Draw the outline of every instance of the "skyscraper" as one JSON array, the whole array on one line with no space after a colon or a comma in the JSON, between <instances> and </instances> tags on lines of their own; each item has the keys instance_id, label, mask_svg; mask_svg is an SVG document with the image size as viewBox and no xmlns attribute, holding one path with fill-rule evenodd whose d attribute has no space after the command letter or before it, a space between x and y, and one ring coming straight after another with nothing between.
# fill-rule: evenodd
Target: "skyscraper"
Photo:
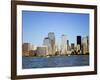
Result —
<instances>
[{"instance_id":1,"label":"skyscraper","mask_svg":"<svg viewBox=\"0 0 100 80\"><path fill-rule=\"evenodd\" d=\"M50 45L50 42L48 37L45 37L43 41L43 45Z\"/></svg>"},{"instance_id":2,"label":"skyscraper","mask_svg":"<svg viewBox=\"0 0 100 80\"><path fill-rule=\"evenodd\" d=\"M47 55L51 55L52 54L51 49L52 51L50 41L48 37L45 37L43 41L43 45L47 46L48 52L48 53L45 54Z\"/></svg>"},{"instance_id":3,"label":"skyscraper","mask_svg":"<svg viewBox=\"0 0 100 80\"><path fill-rule=\"evenodd\" d=\"M87 35L87 53L89 53L89 37Z\"/></svg>"},{"instance_id":4,"label":"skyscraper","mask_svg":"<svg viewBox=\"0 0 100 80\"><path fill-rule=\"evenodd\" d=\"M68 39L67 41L67 50L69 51L70 50L69 41Z\"/></svg>"},{"instance_id":5,"label":"skyscraper","mask_svg":"<svg viewBox=\"0 0 100 80\"><path fill-rule=\"evenodd\" d=\"M48 35L49 40L50 44L51 50L52 55L55 55L56 48L55 47L55 36L54 32L49 32Z\"/></svg>"},{"instance_id":6,"label":"skyscraper","mask_svg":"<svg viewBox=\"0 0 100 80\"><path fill-rule=\"evenodd\" d=\"M80 51L81 49L81 36L77 36L77 45L80 45Z\"/></svg>"},{"instance_id":7,"label":"skyscraper","mask_svg":"<svg viewBox=\"0 0 100 80\"><path fill-rule=\"evenodd\" d=\"M83 37L82 40L82 50L83 54L85 54L89 53L89 41L88 37Z\"/></svg>"},{"instance_id":8,"label":"skyscraper","mask_svg":"<svg viewBox=\"0 0 100 80\"><path fill-rule=\"evenodd\" d=\"M74 43L71 43L71 49L73 49L74 51L75 47Z\"/></svg>"},{"instance_id":9,"label":"skyscraper","mask_svg":"<svg viewBox=\"0 0 100 80\"><path fill-rule=\"evenodd\" d=\"M64 55L62 54L67 54L67 41L66 43L67 39L66 35L63 34L61 37L61 54Z\"/></svg>"}]
</instances>

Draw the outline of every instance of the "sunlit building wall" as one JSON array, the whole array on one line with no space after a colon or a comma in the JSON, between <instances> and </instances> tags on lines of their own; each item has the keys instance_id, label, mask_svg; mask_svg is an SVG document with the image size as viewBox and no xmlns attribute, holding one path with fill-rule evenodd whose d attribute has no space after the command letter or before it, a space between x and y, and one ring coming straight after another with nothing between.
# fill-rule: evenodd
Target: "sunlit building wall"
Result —
<instances>
[{"instance_id":1,"label":"sunlit building wall","mask_svg":"<svg viewBox=\"0 0 100 80\"><path fill-rule=\"evenodd\" d=\"M76 44L76 48L77 54L81 54L81 51L79 43L77 46Z\"/></svg>"},{"instance_id":2,"label":"sunlit building wall","mask_svg":"<svg viewBox=\"0 0 100 80\"><path fill-rule=\"evenodd\" d=\"M30 50L34 50L34 46L30 43L23 43L22 46L22 55L25 56L29 56L30 55L29 52Z\"/></svg>"},{"instance_id":3,"label":"sunlit building wall","mask_svg":"<svg viewBox=\"0 0 100 80\"><path fill-rule=\"evenodd\" d=\"M54 32L49 32L48 35L49 40L51 49L51 53L53 54L50 55L55 55L56 50L55 43L55 36Z\"/></svg>"},{"instance_id":4,"label":"sunlit building wall","mask_svg":"<svg viewBox=\"0 0 100 80\"><path fill-rule=\"evenodd\" d=\"M47 48L48 52L48 53L45 54L47 55L51 55L52 54L52 50L49 38L47 37L45 37L43 41L43 45L47 46L48 50Z\"/></svg>"},{"instance_id":5,"label":"sunlit building wall","mask_svg":"<svg viewBox=\"0 0 100 80\"><path fill-rule=\"evenodd\" d=\"M82 50L83 54L89 53L89 42L88 37L83 37L82 40Z\"/></svg>"},{"instance_id":6,"label":"sunlit building wall","mask_svg":"<svg viewBox=\"0 0 100 80\"><path fill-rule=\"evenodd\" d=\"M48 52L48 47L46 46L41 46L37 47L37 56L46 56L46 55Z\"/></svg>"},{"instance_id":7,"label":"sunlit building wall","mask_svg":"<svg viewBox=\"0 0 100 80\"><path fill-rule=\"evenodd\" d=\"M61 54L64 55L62 54L67 54L67 41L66 43L67 39L67 36L66 35L62 35L61 38Z\"/></svg>"}]
</instances>

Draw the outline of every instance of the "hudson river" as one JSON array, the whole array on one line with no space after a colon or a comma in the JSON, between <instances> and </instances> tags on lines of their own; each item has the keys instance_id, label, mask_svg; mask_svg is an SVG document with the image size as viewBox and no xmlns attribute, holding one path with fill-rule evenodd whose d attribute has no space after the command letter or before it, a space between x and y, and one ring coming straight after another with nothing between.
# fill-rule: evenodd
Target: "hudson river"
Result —
<instances>
[{"instance_id":1,"label":"hudson river","mask_svg":"<svg viewBox=\"0 0 100 80\"><path fill-rule=\"evenodd\" d=\"M22 57L22 67L23 69L38 68L42 68L57 67L66 67L81 66L85 66L89 65L89 55L73 55L69 56L57 56L47 57L49 58L45 57Z\"/></svg>"}]
</instances>

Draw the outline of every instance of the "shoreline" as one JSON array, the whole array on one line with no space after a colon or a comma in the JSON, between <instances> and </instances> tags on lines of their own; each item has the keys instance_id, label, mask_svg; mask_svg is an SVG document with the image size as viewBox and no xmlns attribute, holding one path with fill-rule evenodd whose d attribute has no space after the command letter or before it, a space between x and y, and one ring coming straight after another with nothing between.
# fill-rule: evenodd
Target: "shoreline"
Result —
<instances>
[{"instance_id":1,"label":"shoreline","mask_svg":"<svg viewBox=\"0 0 100 80\"><path fill-rule=\"evenodd\" d=\"M77 54L72 54L70 55L60 55L48 56L21 56L24 57L28 57L39 58L37 57L45 58L56 57L69 56L69 57L72 56L78 56L83 55L81 56L90 55L88 54L81 54L75 55Z\"/></svg>"}]
</instances>

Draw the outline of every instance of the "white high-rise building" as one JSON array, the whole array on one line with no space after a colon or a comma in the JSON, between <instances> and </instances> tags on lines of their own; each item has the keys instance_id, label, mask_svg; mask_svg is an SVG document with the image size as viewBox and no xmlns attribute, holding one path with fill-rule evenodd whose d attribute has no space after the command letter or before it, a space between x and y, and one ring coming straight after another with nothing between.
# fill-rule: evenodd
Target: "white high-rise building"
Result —
<instances>
[{"instance_id":1,"label":"white high-rise building","mask_svg":"<svg viewBox=\"0 0 100 80\"><path fill-rule=\"evenodd\" d=\"M61 53L62 55L67 54L67 39L66 35L62 35L61 38Z\"/></svg>"},{"instance_id":2,"label":"white high-rise building","mask_svg":"<svg viewBox=\"0 0 100 80\"><path fill-rule=\"evenodd\" d=\"M49 32L48 35L49 40L51 49L51 53L53 54L50 55L55 55L56 50L55 45L55 36L54 32Z\"/></svg>"},{"instance_id":3,"label":"white high-rise building","mask_svg":"<svg viewBox=\"0 0 100 80\"><path fill-rule=\"evenodd\" d=\"M45 37L43 41L43 45L47 46L48 48L48 53L45 54L47 55L51 55L52 54L51 50L53 50L51 48L50 41L48 37Z\"/></svg>"},{"instance_id":4,"label":"white high-rise building","mask_svg":"<svg viewBox=\"0 0 100 80\"><path fill-rule=\"evenodd\" d=\"M89 42L88 37L83 37L82 40L82 50L83 54L89 53Z\"/></svg>"}]
</instances>

